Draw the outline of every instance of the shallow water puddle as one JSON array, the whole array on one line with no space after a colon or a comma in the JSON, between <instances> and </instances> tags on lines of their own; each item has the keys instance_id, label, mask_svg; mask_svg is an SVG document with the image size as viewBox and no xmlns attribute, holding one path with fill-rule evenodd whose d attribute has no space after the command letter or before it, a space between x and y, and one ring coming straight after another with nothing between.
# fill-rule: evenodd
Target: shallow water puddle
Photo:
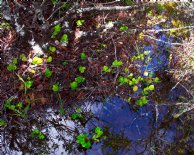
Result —
<instances>
[{"instance_id":1,"label":"shallow water puddle","mask_svg":"<svg viewBox=\"0 0 194 155\"><path fill-rule=\"evenodd\" d=\"M59 114L59 108L43 108L37 115L35 111L31 113L28 119L21 120L21 122L12 121L13 125L6 126L2 132L3 133L2 140L2 149L5 154L57 154L84 154L84 152L87 154L140 154L155 154L155 152L164 153L170 152L173 153L180 151L187 153L192 152L193 142L193 137L191 136L192 130L192 123L189 118L179 119L172 118L173 110L172 106L163 105L159 105L149 102L149 104L137 110L133 109L129 104L117 97L111 97L103 102L86 102L80 106L74 106L75 111L65 108L65 114L63 115ZM103 132L103 137L97 142L91 141L91 147L88 149L82 149L79 144L76 143L76 135L83 133L87 133L92 140L95 127L100 127ZM46 136L45 140L31 137L32 133L32 129L38 129ZM75 113L78 108L82 118L73 120L71 115Z\"/></svg>"}]
</instances>

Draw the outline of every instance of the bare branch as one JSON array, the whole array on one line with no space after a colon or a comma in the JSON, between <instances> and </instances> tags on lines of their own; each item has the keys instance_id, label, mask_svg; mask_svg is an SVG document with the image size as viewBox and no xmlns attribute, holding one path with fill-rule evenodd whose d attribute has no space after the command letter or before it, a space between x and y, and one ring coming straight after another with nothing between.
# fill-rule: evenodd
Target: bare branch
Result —
<instances>
[{"instance_id":1,"label":"bare branch","mask_svg":"<svg viewBox=\"0 0 194 155\"><path fill-rule=\"evenodd\" d=\"M102 6L98 7L94 7L80 8L73 11L72 9L67 12L66 11L66 15L62 17L61 18L50 25L51 26L58 24L64 20L65 20L66 17L70 15L68 14L79 13L83 13L93 11L118 11L127 10L139 8L139 5L135 5L133 6L105 6L107 7ZM150 3L145 3L144 6L148 5Z\"/></svg>"},{"instance_id":2,"label":"bare branch","mask_svg":"<svg viewBox=\"0 0 194 155\"><path fill-rule=\"evenodd\" d=\"M144 30L147 32L157 32L155 33L161 32L165 32L175 30L188 29L193 29L194 27L194 26L184 26L186 27L172 28L166 29L152 30Z\"/></svg>"},{"instance_id":3,"label":"bare branch","mask_svg":"<svg viewBox=\"0 0 194 155\"><path fill-rule=\"evenodd\" d=\"M136 5L132 6L109 6L105 7L103 6L99 7L95 7L81 8L76 10L77 13L80 13L94 11L114 11L112 10L120 11L125 10L134 9L139 7L139 5Z\"/></svg>"},{"instance_id":4,"label":"bare branch","mask_svg":"<svg viewBox=\"0 0 194 155\"><path fill-rule=\"evenodd\" d=\"M157 39L149 35L142 35L145 36L156 41L158 41L166 44L170 44L174 46L179 46L183 44L179 43L176 43L166 42L160 39Z\"/></svg>"}]
</instances>

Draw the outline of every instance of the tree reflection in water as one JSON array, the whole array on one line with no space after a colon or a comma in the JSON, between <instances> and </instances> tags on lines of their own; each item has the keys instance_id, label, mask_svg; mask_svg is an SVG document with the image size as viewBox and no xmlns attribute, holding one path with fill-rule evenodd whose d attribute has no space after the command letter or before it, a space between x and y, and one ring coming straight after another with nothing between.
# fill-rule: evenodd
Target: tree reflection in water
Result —
<instances>
[{"instance_id":1,"label":"tree reflection in water","mask_svg":"<svg viewBox=\"0 0 194 155\"><path fill-rule=\"evenodd\" d=\"M6 154L85 154L83 153L90 154L166 154L170 153L177 154L187 154L192 153L193 143L192 135L193 125L191 115L185 115L177 119L172 118L174 111L173 106L161 105L156 106L156 104L150 102L148 105L138 109L134 109L117 97L111 97L106 100L105 103L90 102L86 102L80 106L76 106L73 108L80 107L81 109L82 120L72 120L70 117L75 111L66 108L65 115L61 115L58 108L44 107L41 109L35 109L30 112L28 118L22 119L12 117L6 127L1 128L2 144L2 151ZM102 128L104 133L104 138L101 139L99 143L92 142L92 147L87 150L82 149L76 142L76 136L80 133L88 133L90 138L96 125ZM39 129L46 137L46 139L42 140L32 137L32 133L33 129Z\"/></svg>"}]
</instances>

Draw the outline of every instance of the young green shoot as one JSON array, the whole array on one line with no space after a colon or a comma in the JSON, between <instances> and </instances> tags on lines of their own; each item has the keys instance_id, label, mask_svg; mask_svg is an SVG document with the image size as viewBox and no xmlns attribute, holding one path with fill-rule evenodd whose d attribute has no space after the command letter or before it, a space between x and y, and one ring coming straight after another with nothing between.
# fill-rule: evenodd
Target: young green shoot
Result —
<instances>
[{"instance_id":1,"label":"young green shoot","mask_svg":"<svg viewBox=\"0 0 194 155\"><path fill-rule=\"evenodd\" d=\"M55 83L52 87L53 92L58 92L60 88L59 87L59 83L57 83L59 82Z\"/></svg>"},{"instance_id":2,"label":"young green shoot","mask_svg":"<svg viewBox=\"0 0 194 155\"><path fill-rule=\"evenodd\" d=\"M79 66L78 70L79 70L80 73L84 73L86 69L87 68L83 66Z\"/></svg>"}]
</instances>

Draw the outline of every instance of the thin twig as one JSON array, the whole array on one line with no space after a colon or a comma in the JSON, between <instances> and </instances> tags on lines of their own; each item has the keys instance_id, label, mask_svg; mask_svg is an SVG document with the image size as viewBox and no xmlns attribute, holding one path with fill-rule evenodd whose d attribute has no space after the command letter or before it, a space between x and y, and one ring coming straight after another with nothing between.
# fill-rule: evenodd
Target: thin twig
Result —
<instances>
[{"instance_id":1,"label":"thin twig","mask_svg":"<svg viewBox=\"0 0 194 155\"><path fill-rule=\"evenodd\" d=\"M188 29L193 29L194 27L194 26L184 26L186 27L174 28L165 29L153 30L145 30L145 32L154 32L158 33L159 32L163 32L175 30Z\"/></svg>"}]
</instances>

